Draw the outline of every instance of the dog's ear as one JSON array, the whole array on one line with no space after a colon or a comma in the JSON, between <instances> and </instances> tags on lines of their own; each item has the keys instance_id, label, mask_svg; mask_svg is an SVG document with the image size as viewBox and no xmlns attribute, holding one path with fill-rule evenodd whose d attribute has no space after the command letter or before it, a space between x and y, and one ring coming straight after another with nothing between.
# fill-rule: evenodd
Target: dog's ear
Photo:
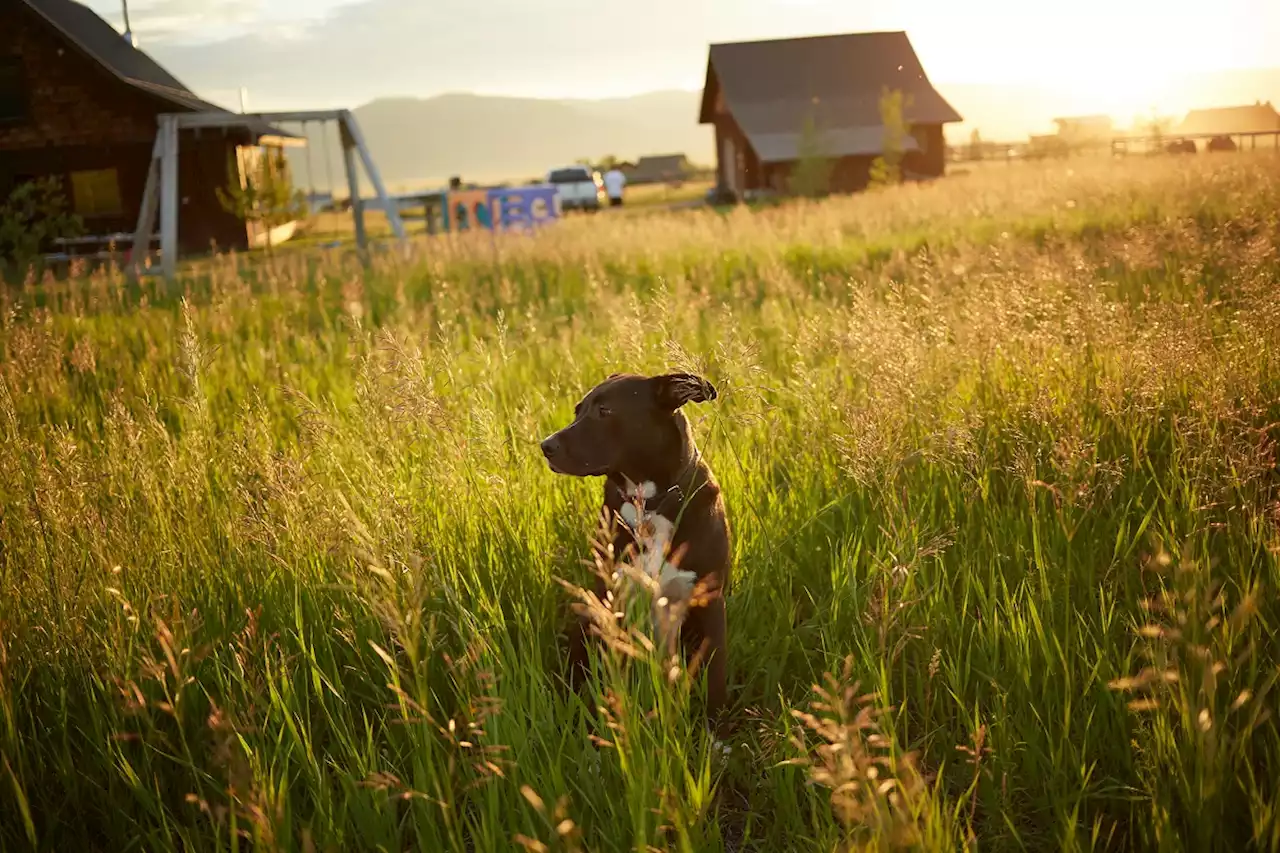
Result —
<instances>
[{"instance_id":1,"label":"dog's ear","mask_svg":"<svg viewBox=\"0 0 1280 853\"><path fill-rule=\"evenodd\" d=\"M659 406L673 411L690 402L708 402L716 399L718 395L714 386L704 378L689 373L674 373L653 377L651 381L655 388L655 397Z\"/></svg>"}]
</instances>

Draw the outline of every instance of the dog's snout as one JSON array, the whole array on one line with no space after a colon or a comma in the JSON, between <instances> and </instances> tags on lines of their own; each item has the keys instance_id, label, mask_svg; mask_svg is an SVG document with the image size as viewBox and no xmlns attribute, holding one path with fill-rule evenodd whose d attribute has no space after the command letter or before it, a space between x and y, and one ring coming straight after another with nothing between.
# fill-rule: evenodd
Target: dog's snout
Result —
<instances>
[{"instance_id":1,"label":"dog's snout","mask_svg":"<svg viewBox=\"0 0 1280 853\"><path fill-rule=\"evenodd\" d=\"M541 449L544 456L549 459L557 455L560 449L560 441L557 435L553 435L541 441Z\"/></svg>"}]
</instances>

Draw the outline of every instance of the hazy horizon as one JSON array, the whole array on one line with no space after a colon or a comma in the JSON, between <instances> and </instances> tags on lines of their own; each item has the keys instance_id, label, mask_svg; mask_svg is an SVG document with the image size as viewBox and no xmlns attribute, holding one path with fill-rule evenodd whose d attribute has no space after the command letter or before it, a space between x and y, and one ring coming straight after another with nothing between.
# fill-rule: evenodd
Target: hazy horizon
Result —
<instances>
[{"instance_id":1,"label":"hazy horizon","mask_svg":"<svg viewBox=\"0 0 1280 853\"><path fill-rule=\"evenodd\" d=\"M965 141L976 127L987 140L1013 142L1051 131L1056 116L1109 113L1120 128L1153 111L1174 118L1193 108L1280 98L1280 58L1267 52L1280 38L1280 1L1264 7L1262 0L1221 0L1211 10L1188 0L1078 0L1068 9L1030 10L1019 0L978 0L963 6L938 0L882 3L859 9L842 0L652 0L635 16L636 5L618 0L602 8L585 0L463 2L455 0L226 0L130 0L130 18L139 45L201 96L233 110L240 107L240 87L247 88L249 111L358 108L361 123L389 183L429 183L459 172L482 179L516 178L582 157L634 156L679 151L700 162L713 162L711 130L695 121L709 43L862 31L904 30L933 83L967 120L946 129L952 142ZM123 30L122 0L87 0L110 23ZM516 99L510 104L467 97ZM385 104L398 98L425 102Z\"/></svg>"}]
</instances>

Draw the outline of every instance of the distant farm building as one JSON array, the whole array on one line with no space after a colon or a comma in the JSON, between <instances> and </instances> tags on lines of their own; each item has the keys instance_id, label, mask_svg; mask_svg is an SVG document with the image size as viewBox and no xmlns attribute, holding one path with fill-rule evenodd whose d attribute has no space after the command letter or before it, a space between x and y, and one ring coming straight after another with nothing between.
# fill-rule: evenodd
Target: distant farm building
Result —
<instances>
[{"instance_id":1,"label":"distant farm building","mask_svg":"<svg viewBox=\"0 0 1280 853\"><path fill-rule=\"evenodd\" d=\"M641 156L628 175L629 184L678 183L684 181L692 171L687 159L684 154L673 154L669 155Z\"/></svg>"},{"instance_id":2,"label":"distant farm building","mask_svg":"<svg viewBox=\"0 0 1280 853\"><path fill-rule=\"evenodd\" d=\"M886 132L881 115L881 97L886 91L901 90L905 99L904 117L909 129L902 165L904 175L933 178L944 173L946 157L943 125L963 121L959 113L933 88L905 32L879 32L735 43L715 44L710 47L699 123L715 125L718 185L736 197L759 190L786 191L797 163L816 155L831 162L829 189L838 192L858 191L868 186L872 162L884 152Z\"/></svg>"},{"instance_id":3,"label":"distant farm building","mask_svg":"<svg viewBox=\"0 0 1280 853\"><path fill-rule=\"evenodd\" d=\"M1280 133L1280 115L1268 100L1251 105L1191 110L1175 130L1176 134L1186 136L1226 136L1263 133Z\"/></svg>"},{"instance_id":4,"label":"distant farm building","mask_svg":"<svg viewBox=\"0 0 1280 853\"><path fill-rule=\"evenodd\" d=\"M1034 158L1065 156L1070 150L1061 137L1056 134L1029 135L1027 147L1027 156Z\"/></svg>"},{"instance_id":5,"label":"distant farm building","mask_svg":"<svg viewBox=\"0 0 1280 853\"><path fill-rule=\"evenodd\" d=\"M1112 118L1106 115L1093 115L1089 116L1056 118L1053 123L1057 126L1057 138L1069 147L1101 143L1109 143L1114 133Z\"/></svg>"},{"instance_id":6,"label":"distant farm building","mask_svg":"<svg viewBox=\"0 0 1280 853\"><path fill-rule=\"evenodd\" d=\"M157 116L162 113L224 111L198 97L90 9L72 0L18 0L0 3L0 200L20 184L46 177L60 178L71 209L82 217L91 234L134 233L157 132ZM215 190L228 184L230 163L241 163L259 145L297 141L259 121L247 119L228 129L184 131L179 169L181 250L206 252L212 243L223 249L248 247L251 237L245 224L222 208Z\"/></svg>"}]
</instances>

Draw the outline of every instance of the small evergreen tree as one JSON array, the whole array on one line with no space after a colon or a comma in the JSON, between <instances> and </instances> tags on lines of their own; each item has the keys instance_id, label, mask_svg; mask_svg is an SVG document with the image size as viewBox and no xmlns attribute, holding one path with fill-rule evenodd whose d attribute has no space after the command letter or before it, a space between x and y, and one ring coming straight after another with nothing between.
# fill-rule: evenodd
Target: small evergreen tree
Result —
<instances>
[{"instance_id":1,"label":"small evergreen tree","mask_svg":"<svg viewBox=\"0 0 1280 853\"><path fill-rule=\"evenodd\" d=\"M217 190L219 200L223 208L249 226L253 225L265 231L268 257L272 256L273 250L271 230L306 217L308 208L306 197L301 191L294 189L289 165L282 148L271 148L263 151L261 157L255 157L241 169L236 157L230 157L228 167L228 186Z\"/></svg>"},{"instance_id":2,"label":"small evergreen tree","mask_svg":"<svg viewBox=\"0 0 1280 853\"><path fill-rule=\"evenodd\" d=\"M906 110L910 107L910 99L905 96L901 90L889 90L885 89L880 99L880 113L884 136L882 154L872 162L870 180L871 186L882 186L900 183L902 179L901 165L904 157L906 141L910 134L910 129L905 117Z\"/></svg>"},{"instance_id":3,"label":"small evergreen tree","mask_svg":"<svg viewBox=\"0 0 1280 853\"><path fill-rule=\"evenodd\" d=\"M812 198L816 198L826 195L830 190L830 183L834 165L832 160L826 153L826 147L820 130L815 119L809 115L802 126L799 140L797 161L791 173L789 183L791 192L795 195Z\"/></svg>"},{"instance_id":4,"label":"small evergreen tree","mask_svg":"<svg viewBox=\"0 0 1280 853\"><path fill-rule=\"evenodd\" d=\"M67 201L59 178L49 177L23 183L14 189L0 207L0 274L22 278L26 275L32 265L53 239L79 237L85 232L81 217L67 211Z\"/></svg>"}]
</instances>

